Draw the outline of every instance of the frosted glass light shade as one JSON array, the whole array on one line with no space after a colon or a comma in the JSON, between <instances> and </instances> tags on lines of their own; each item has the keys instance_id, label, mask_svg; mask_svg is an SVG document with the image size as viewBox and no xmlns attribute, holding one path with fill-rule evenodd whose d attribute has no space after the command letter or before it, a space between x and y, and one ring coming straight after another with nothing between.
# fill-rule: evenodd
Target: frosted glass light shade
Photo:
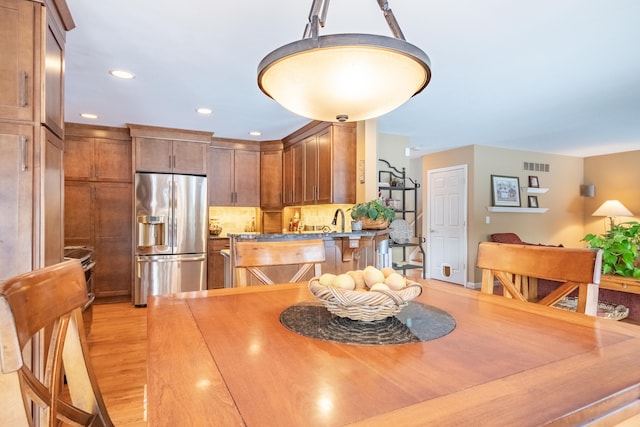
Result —
<instances>
[{"instance_id":1,"label":"frosted glass light shade","mask_svg":"<svg viewBox=\"0 0 640 427\"><path fill-rule=\"evenodd\" d=\"M335 34L296 41L273 51L262 60L258 68L258 85L264 93L293 113L315 120L328 121L358 121L377 117L393 110L424 89L431 79L430 61L427 55L420 49L403 40L378 35L358 34Z\"/></svg>"}]
</instances>

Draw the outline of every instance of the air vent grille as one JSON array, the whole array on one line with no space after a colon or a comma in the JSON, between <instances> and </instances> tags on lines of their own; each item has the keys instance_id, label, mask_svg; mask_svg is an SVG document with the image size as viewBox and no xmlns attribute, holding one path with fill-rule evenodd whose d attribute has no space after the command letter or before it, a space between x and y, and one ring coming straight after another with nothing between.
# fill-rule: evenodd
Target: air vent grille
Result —
<instances>
[{"instance_id":1,"label":"air vent grille","mask_svg":"<svg viewBox=\"0 0 640 427\"><path fill-rule=\"evenodd\" d=\"M529 162L525 161L524 163L523 161L523 168L525 171L546 172L550 172L550 165L546 163L541 163Z\"/></svg>"}]
</instances>

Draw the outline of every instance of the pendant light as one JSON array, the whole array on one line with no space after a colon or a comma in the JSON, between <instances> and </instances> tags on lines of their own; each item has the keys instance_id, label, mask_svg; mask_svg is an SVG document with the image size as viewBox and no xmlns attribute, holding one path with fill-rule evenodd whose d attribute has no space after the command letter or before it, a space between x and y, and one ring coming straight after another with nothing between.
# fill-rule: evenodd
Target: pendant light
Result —
<instances>
[{"instance_id":1,"label":"pendant light","mask_svg":"<svg viewBox=\"0 0 640 427\"><path fill-rule=\"evenodd\" d=\"M287 109L298 115L319 121L360 121L380 116L397 108L426 87L431 78L430 59L422 50L406 41L386 0L377 0L394 37L368 34L338 34L319 36L317 27L324 26L329 0L313 0L309 17L302 39L283 46L268 54L258 65L258 85L263 92Z\"/></svg>"}]
</instances>

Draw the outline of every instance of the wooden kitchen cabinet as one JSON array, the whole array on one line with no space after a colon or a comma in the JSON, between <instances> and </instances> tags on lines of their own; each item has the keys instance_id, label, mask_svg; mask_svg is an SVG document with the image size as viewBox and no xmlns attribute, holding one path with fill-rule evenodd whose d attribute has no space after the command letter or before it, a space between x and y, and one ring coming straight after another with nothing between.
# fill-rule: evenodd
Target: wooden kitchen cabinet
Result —
<instances>
[{"instance_id":1,"label":"wooden kitchen cabinet","mask_svg":"<svg viewBox=\"0 0 640 427\"><path fill-rule=\"evenodd\" d=\"M284 149L283 156L283 184L284 200L283 204L286 206L295 206L303 204L304 186L304 153L305 144L297 143Z\"/></svg>"},{"instance_id":2,"label":"wooden kitchen cabinet","mask_svg":"<svg viewBox=\"0 0 640 427\"><path fill-rule=\"evenodd\" d=\"M209 147L209 165L208 184L209 206L232 206L255 207L260 206L260 152L240 149Z\"/></svg>"},{"instance_id":3,"label":"wooden kitchen cabinet","mask_svg":"<svg viewBox=\"0 0 640 427\"><path fill-rule=\"evenodd\" d=\"M220 251L225 249L228 250L230 246L230 240L227 238L217 238L215 239L209 239L208 244L208 254L207 277L207 289L216 289L224 287L224 258Z\"/></svg>"},{"instance_id":4,"label":"wooden kitchen cabinet","mask_svg":"<svg viewBox=\"0 0 640 427\"><path fill-rule=\"evenodd\" d=\"M211 140L212 133L196 131L184 130L129 124L130 134L133 139L135 168L136 172L150 172L188 174L207 176L207 147Z\"/></svg>"},{"instance_id":5,"label":"wooden kitchen cabinet","mask_svg":"<svg viewBox=\"0 0 640 427\"><path fill-rule=\"evenodd\" d=\"M61 235L63 211L62 178L63 174L62 139L62 122L56 119L62 116L65 31L71 30L75 25L64 0L46 0L42 2L19 0L0 0L0 89L0 176L3 184L0 193L2 221L0 225L0 280L59 262L63 259Z\"/></svg>"},{"instance_id":6,"label":"wooden kitchen cabinet","mask_svg":"<svg viewBox=\"0 0 640 427\"><path fill-rule=\"evenodd\" d=\"M35 97L34 92L37 88L35 82L36 61L39 56L39 34L38 27L41 19L40 10L40 5L30 1L20 0L0 0L0 28L2 28L2 37L0 37L0 58L2 58L2 66L0 73L0 118L7 120L33 121L36 114L34 102Z\"/></svg>"},{"instance_id":7,"label":"wooden kitchen cabinet","mask_svg":"<svg viewBox=\"0 0 640 427\"><path fill-rule=\"evenodd\" d=\"M207 145L199 142L179 141L139 137L135 139L136 172L159 172L200 175L206 175L207 171L206 160L206 153Z\"/></svg>"},{"instance_id":8,"label":"wooden kitchen cabinet","mask_svg":"<svg viewBox=\"0 0 640 427\"><path fill-rule=\"evenodd\" d=\"M91 246L94 250L93 256L96 263L94 270L94 291L97 298L113 298L121 300L129 300L132 294L133 278L133 251L132 246L133 230L132 207L132 149L131 138L127 129L66 123L65 158L65 246Z\"/></svg>"},{"instance_id":9,"label":"wooden kitchen cabinet","mask_svg":"<svg viewBox=\"0 0 640 427\"><path fill-rule=\"evenodd\" d=\"M283 193L283 151L280 149L271 151L262 151L260 154L260 205L262 209L281 209L283 201L282 195Z\"/></svg>"},{"instance_id":10,"label":"wooden kitchen cabinet","mask_svg":"<svg viewBox=\"0 0 640 427\"><path fill-rule=\"evenodd\" d=\"M132 240L133 223L132 218L132 183L74 181L65 181L65 246L91 246L94 250L93 257L96 264L94 271L94 291L97 298L114 297L130 298L133 281L132 272L133 265Z\"/></svg>"},{"instance_id":11,"label":"wooden kitchen cabinet","mask_svg":"<svg viewBox=\"0 0 640 427\"><path fill-rule=\"evenodd\" d=\"M18 274L32 269L33 209L33 127L25 124L0 122L0 183L0 201L0 218L0 260L0 282Z\"/></svg>"},{"instance_id":12,"label":"wooden kitchen cabinet","mask_svg":"<svg viewBox=\"0 0 640 427\"><path fill-rule=\"evenodd\" d=\"M132 182L132 170L131 139L126 129L79 125L68 123L67 128L67 136L65 140L65 180L71 180L113 182Z\"/></svg>"},{"instance_id":13,"label":"wooden kitchen cabinet","mask_svg":"<svg viewBox=\"0 0 640 427\"><path fill-rule=\"evenodd\" d=\"M291 150L290 159L284 158L285 169L284 173L285 205L303 205L341 203L346 204L355 203L356 191L356 129L354 123L334 123L312 122L284 139L285 152ZM291 171L286 169L291 164ZM288 182L289 177L293 178Z\"/></svg>"}]
</instances>

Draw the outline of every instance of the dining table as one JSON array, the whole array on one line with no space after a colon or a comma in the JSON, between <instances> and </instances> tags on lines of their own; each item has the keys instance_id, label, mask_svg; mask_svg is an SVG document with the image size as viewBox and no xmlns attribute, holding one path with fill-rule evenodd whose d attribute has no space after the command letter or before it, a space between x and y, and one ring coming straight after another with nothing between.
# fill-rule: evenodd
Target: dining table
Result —
<instances>
[{"instance_id":1,"label":"dining table","mask_svg":"<svg viewBox=\"0 0 640 427\"><path fill-rule=\"evenodd\" d=\"M435 280L419 279L423 292L393 318L370 322L342 319L326 311L309 290L307 282L209 290L150 297L147 306L148 335L146 415L149 426L496 426L585 425L640 425L640 329L638 325L482 293L477 290Z\"/></svg>"}]
</instances>

